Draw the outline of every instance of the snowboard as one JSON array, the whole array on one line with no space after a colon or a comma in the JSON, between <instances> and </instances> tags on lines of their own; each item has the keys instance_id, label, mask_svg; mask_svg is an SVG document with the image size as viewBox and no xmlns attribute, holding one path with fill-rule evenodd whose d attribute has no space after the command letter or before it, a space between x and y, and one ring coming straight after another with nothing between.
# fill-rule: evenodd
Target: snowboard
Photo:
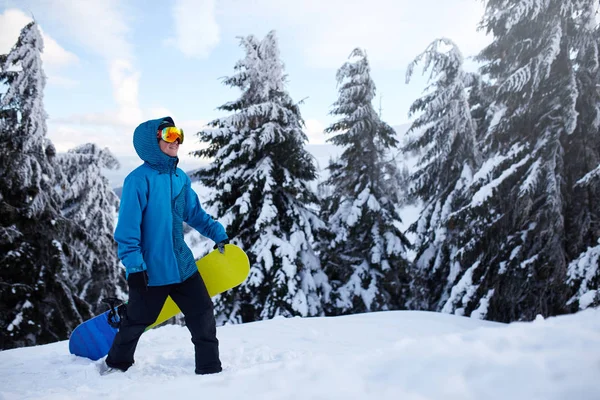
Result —
<instances>
[{"instance_id":1,"label":"snowboard","mask_svg":"<svg viewBox=\"0 0 600 400\"><path fill-rule=\"evenodd\" d=\"M69 350L71 354L88 358L94 361L106 356L118 331L118 325L122 316L126 311L126 303L117 304L113 301L107 301L111 309L78 325L72 333L69 339ZM242 249L232 244L226 244L224 253L214 250L196 262L197 267L203 279L209 294L212 297L239 285L247 278L250 268L248 257ZM146 331L164 322L180 313L180 310L169 295L156 321L145 329Z\"/></svg>"}]
</instances>

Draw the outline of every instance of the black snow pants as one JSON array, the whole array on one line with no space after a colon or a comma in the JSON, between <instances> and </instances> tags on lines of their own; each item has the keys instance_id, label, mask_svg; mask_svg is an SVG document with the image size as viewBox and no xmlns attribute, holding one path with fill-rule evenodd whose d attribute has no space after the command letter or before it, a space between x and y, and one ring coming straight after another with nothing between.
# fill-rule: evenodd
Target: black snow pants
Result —
<instances>
[{"instance_id":1,"label":"black snow pants","mask_svg":"<svg viewBox=\"0 0 600 400\"><path fill-rule=\"evenodd\" d=\"M195 347L195 373L200 374L216 373L221 371L221 365L219 357L218 342L216 335L216 324L213 312L213 305L200 274L197 272L182 283L162 286L152 286L145 288L130 288L126 316L121 320L121 325L106 359L106 364L110 367L126 371L134 362L134 353L140 337L148 326L155 322L168 296L172 298L184 314L186 323L192 337L192 341Z\"/></svg>"}]
</instances>

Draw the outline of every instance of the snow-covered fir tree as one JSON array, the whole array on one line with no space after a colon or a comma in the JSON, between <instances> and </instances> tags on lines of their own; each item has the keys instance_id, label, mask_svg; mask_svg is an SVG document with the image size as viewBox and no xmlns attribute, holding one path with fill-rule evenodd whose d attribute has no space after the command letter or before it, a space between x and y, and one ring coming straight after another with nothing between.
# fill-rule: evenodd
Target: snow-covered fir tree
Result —
<instances>
[{"instance_id":1,"label":"snow-covered fir tree","mask_svg":"<svg viewBox=\"0 0 600 400\"><path fill-rule=\"evenodd\" d=\"M202 142L208 142L208 148L193 152L197 156L213 159L210 166L200 172L202 183L213 190L212 196L207 203L217 219L225 225L228 233L248 254L251 265L250 277L241 286L224 294L214 302L218 322L245 322L281 316L313 316L322 314L320 293L328 290L328 283L313 249L315 237L324 226L316 214L317 199L308 184L317 177L313 159L303 146L308 139L303 131L303 122L298 105L293 102L285 87L284 65L280 59L276 34L272 30L262 41L251 35L240 40L247 55L234 66L235 73L224 80L225 85L242 90L241 98L223 105L219 109L232 114L209 123L210 128L198 134Z\"/></svg>"},{"instance_id":2,"label":"snow-covered fir tree","mask_svg":"<svg viewBox=\"0 0 600 400\"><path fill-rule=\"evenodd\" d=\"M481 156L480 144L485 141L486 134L492 121L494 114L491 110L495 97L496 87L494 83L490 82L479 74L470 74L473 79L468 89L468 101L471 112L471 120L475 127L475 140L480 156Z\"/></svg>"},{"instance_id":3,"label":"snow-covered fir tree","mask_svg":"<svg viewBox=\"0 0 600 400\"><path fill-rule=\"evenodd\" d=\"M465 205L464 187L470 183L474 171L479 167L481 160L476 143L476 126L472 118L469 102L469 89L480 84L478 77L463 70L463 56L455 43L443 37L434 41L407 67L406 83L410 81L415 67L422 62L424 74L429 71L429 84L424 95L413 103L410 109L410 115L418 114L408 132L412 140L402 149L406 152L418 151L420 155L418 167L411 177L411 192L424 205L418 219L409 229L417 235L414 244L417 253L413 278L413 287L410 308L435 309L439 300L452 287L458 267L454 261L458 249L453 238L458 227L453 212Z\"/></svg>"},{"instance_id":4,"label":"snow-covered fir tree","mask_svg":"<svg viewBox=\"0 0 600 400\"><path fill-rule=\"evenodd\" d=\"M40 56L43 49L42 37L36 24L31 23L23 28L16 44L7 55L1 57L0 80L6 90L0 98L0 323L0 349L46 343L67 338L71 330L84 319L91 316L90 307L74 293L75 288L70 281L70 256L74 253L64 241L71 235L72 225L59 214L59 198L55 189L56 177L55 173L54 148L46 137L46 115L43 105L43 94L45 79Z\"/></svg>"},{"instance_id":5,"label":"snow-covered fir tree","mask_svg":"<svg viewBox=\"0 0 600 400\"><path fill-rule=\"evenodd\" d=\"M571 311L600 305L600 211L600 141L598 140L600 132L600 93L597 86L600 81L600 29L597 19L599 15L600 2L587 0L580 2L572 28L571 54L575 54L574 60L576 67L575 71L578 93L576 108L578 119L574 132L565 141L565 155L566 165L565 184L568 189L566 198L567 204L565 211L566 239L566 250L569 262L568 273L568 281L571 291L567 305Z\"/></svg>"},{"instance_id":6,"label":"snow-covered fir tree","mask_svg":"<svg viewBox=\"0 0 600 400\"><path fill-rule=\"evenodd\" d=\"M583 96L577 78L588 66L572 58L582 40L578 18L584 5L592 5L591 1L550 0L546 1L518 0L489 0L481 26L495 38L480 54L479 59L485 63L481 71L496 87L495 100L488 110L491 117L481 145L484 161L467 189L471 202L456 212L455 219L470 222L461 227L456 243L460 246L454 264L454 282L447 299L443 296L438 307L445 311L502 321L531 320L538 314L553 315L564 312L568 296L566 272L570 257L567 244L568 228L564 210L570 209L575 175L582 178L585 168L572 172L572 166L581 162L566 157L571 151L570 146L582 121L578 107L598 101L589 96ZM598 133L582 127L589 138ZM597 233L594 239L586 238L588 245L598 239Z\"/></svg>"},{"instance_id":7,"label":"snow-covered fir tree","mask_svg":"<svg viewBox=\"0 0 600 400\"><path fill-rule=\"evenodd\" d=\"M119 202L117 195L110 187L108 180L102 173L102 169L119 169L119 162L107 148L101 148L95 144L89 143L77 147L57 156L59 170L57 174L63 178L63 182L60 186L62 193L62 216L72 221L80 230L79 234L71 237L71 245L77 250L75 254L77 260L72 266L70 280L75 284L79 296L92 306L95 314L105 311L106 307L102 302L103 298L112 297L124 298L122 292L125 287L124 270L119 266L116 245L113 239L116 212Z\"/></svg>"},{"instance_id":8,"label":"snow-covered fir tree","mask_svg":"<svg viewBox=\"0 0 600 400\"><path fill-rule=\"evenodd\" d=\"M399 189L391 184L395 175L389 172L394 168L389 158L391 150L398 146L394 129L380 119L372 104L375 93L375 85L370 76L370 69L367 57L362 49L354 49L348 60L338 71L339 99L334 103L331 114L341 118L327 128L325 132L336 135L327 140L344 149L339 159L331 160L328 168L330 176L323 184L327 187L328 196L323 200L322 217L331 231L330 239L324 242L320 249L322 265L331 283L332 291L326 304L327 314L342 314L404 308L408 288L406 250L408 242L400 228L401 219L398 213L399 200Z\"/></svg>"}]
</instances>

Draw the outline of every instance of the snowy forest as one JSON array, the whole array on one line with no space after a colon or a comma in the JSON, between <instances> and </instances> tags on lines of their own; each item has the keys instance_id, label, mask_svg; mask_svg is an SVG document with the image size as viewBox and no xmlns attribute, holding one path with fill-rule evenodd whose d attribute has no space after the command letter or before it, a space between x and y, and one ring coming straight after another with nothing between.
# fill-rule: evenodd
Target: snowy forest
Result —
<instances>
[{"instance_id":1,"label":"snowy forest","mask_svg":"<svg viewBox=\"0 0 600 400\"><path fill-rule=\"evenodd\" d=\"M428 310L502 322L522 321L575 312L600 305L600 139L600 33L598 0L487 0L480 26L493 40L477 54L478 72L466 71L462 52L450 38L437 38L409 63L405 79L408 84L417 71L427 75L429 84L408 110L412 123L407 135L399 135L372 106L376 93L366 49L348 49L350 56L337 71L338 99L332 99L330 114L336 119L325 131L330 143L340 148L340 156L331 159L317 190L310 184L320 177L312 155L305 149L308 141L299 103L292 99L286 88L287 77L274 30L261 39L253 35L240 38L241 57L223 83L239 91L239 97L218 106L223 115L197 134L196 142L207 144L193 155L209 160L209 166L196 172L196 176L211 192L203 206L225 226L232 241L247 252L251 265L250 276L242 285L214 298L217 324L242 323L282 316L330 316L389 310ZM41 58L44 46L38 26L33 22L24 27L12 50L0 58L0 350L65 340L78 324L107 309L102 300L109 297L127 298L127 286L112 237L119 200L101 170L119 168L118 159L92 142L58 154L49 138L43 99L45 79ZM402 208L416 205L420 213L414 224L402 230ZM398 159L417 156L417 167L407 173L400 168Z\"/></svg>"}]
</instances>

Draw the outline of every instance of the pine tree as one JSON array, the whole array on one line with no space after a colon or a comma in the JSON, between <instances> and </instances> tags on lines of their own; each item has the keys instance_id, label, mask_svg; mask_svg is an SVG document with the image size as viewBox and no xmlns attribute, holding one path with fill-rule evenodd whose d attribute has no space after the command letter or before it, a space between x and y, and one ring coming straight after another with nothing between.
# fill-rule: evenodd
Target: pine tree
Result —
<instances>
[{"instance_id":1,"label":"pine tree","mask_svg":"<svg viewBox=\"0 0 600 400\"><path fill-rule=\"evenodd\" d=\"M396 147L397 141L394 129L382 121L373 108L372 101L375 95L375 86L370 76L370 69L366 54L360 49L355 49L348 60L338 71L339 98L333 105L332 115L341 116L339 120L326 129L327 134L337 134L329 139L331 143L344 148L340 158L331 161L328 167L331 176L323 183L330 189L323 191L330 194L323 202L322 216L331 230L332 235L321 250L321 260L332 287L332 293L327 305L327 314L341 314L403 308L407 297L407 271L406 249L408 241L398 227L401 221L398 211L400 201L398 189L391 184L393 166L389 159L390 150Z\"/></svg>"},{"instance_id":2,"label":"pine tree","mask_svg":"<svg viewBox=\"0 0 600 400\"><path fill-rule=\"evenodd\" d=\"M416 234L415 247L417 252L413 285L413 296L410 307L421 309L435 308L437 302L452 285L459 266L455 260L457 249L454 238L458 222L454 220L453 213L465 205L464 187L470 183L474 172L479 166L481 161L476 142L476 128L469 103L469 90L482 84L477 76L463 71L463 57L459 49L451 40L443 38L434 41L408 66L406 82L410 82L415 66L422 62L424 73L430 71L427 93L413 103L410 109L410 115L419 114L407 133L413 133L412 139L404 149L405 152L419 151L420 157L417 170L411 175L412 184L411 191L424 205L417 221L409 229Z\"/></svg>"},{"instance_id":3,"label":"pine tree","mask_svg":"<svg viewBox=\"0 0 600 400\"><path fill-rule=\"evenodd\" d=\"M45 145L46 126L44 121L47 117L41 103L46 79L43 73L40 55L43 49L43 44L36 25L31 23L22 30L17 43L8 55L2 57L1 82L8 86L1 103L3 122L2 140L5 154L2 158L1 175L5 196L10 196L12 204L25 210L28 216L35 216L40 214L52 200L48 196L48 191L38 190L41 186L48 183L53 177L51 164L47 160Z\"/></svg>"},{"instance_id":4,"label":"pine tree","mask_svg":"<svg viewBox=\"0 0 600 400\"><path fill-rule=\"evenodd\" d=\"M276 35L272 30L262 41L252 36L240 39L247 55L235 65L235 74L225 79L224 84L242 90L241 98L223 105L219 109L233 114L211 121L209 129L199 133L200 140L208 143L208 148L193 152L197 156L213 159L211 165L200 173L203 184L214 191L208 203L218 219L226 225L228 233L248 254L251 265L250 275L246 282L215 301L215 308L219 322L247 322L282 315L314 316L322 313L320 295L328 286L312 244L323 224L316 214L317 199L307 183L317 178L314 161L304 147L307 138L303 130L303 122L298 105L294 104L285 87L284 66L280 59Z\"/></svg>"},{"instance_id":5,"label":"pine tree","mask_svg":"<svg viewBox=\"0 0 600 400\"><path fill-rule=\"evenodd\" d=\"M471 84L468 89L468 102L471 112L471 120L475 127L475 139L477 150L481 158L483 157L481 153L480 144L485 141L486 134L494 117L493 105L497 87L479 74L471 74L472 80Z\"/></svg>"},{"instance_id":6,"label":"pine tree","mask_svg":"<svg viewBox=\"0 0 600 400\"><path fill-rule=\"evenodd\" d=\"M564 141L566 165L565 184L568 189L566 198L567 204L565 209L566 249L569 261L568 274L568 283L571 289L568 304L570 311L574 311L594 305L600 305L600 270L599 265L600 245L598 240L600 236L600 163L600 143L597 138L600 131L600 94L598 90L600 79L600 29L597 20L600 4L596 1L585 0L578 3L579 9L569 35L573 38L571 52L576 55L574 61L577 67L575 74L579 96L576 105L578 116L578 123L573 133Z\"/></svg>"},{"instance_id":7,"label":"pine tree","mask_svg":"<svg viewBox=\"0 0 600 400\"><path fill-rule=\"evenodd\" d=\"M0 58L0 82L7 88L0 101L0 339L0 349L46 343L67 338L71 330L84 319L91 316L90 307L74 293L74 287L69 280L70 273L69 260L72 251L64 241L71 233L70 221L63 219L59 212L59 197L54 189L56 181L54 159L55 149L46 137L46 115L43 105L43 93L45 81L40 55L43 49L43 42L37 25L32 22L23 28L16 44L7 55Z\"/></svg>"},{"instance_id":8,"label":"pine tree","mask_svg":"<svg viewBox=\"0 0 600 400\"><path fill-rule=\"evenodd\" d=\"M113 169L119 168L119 162L111 153L107 147L103 149L89 142L57 156L59 174L63 177L62 192L62 215L74 223L79 231L79 235L73 235L71 245L77 250L74 254L76 261L73 265L70 278L78 290L78 295L92 306L95 314L105 311L106 307L102 302L103 298L112 297L124 298L125 279L117 257L116 244L113 239L116 214L119 202L118 197L110 187L107 179L102 174L102 168Z\"/></svg>"},{"instance_id":9,"label":"pine tree","mask_svg":"<svg viewBox=\"0 0 600 400\"><path fill-rule=\"evenodd\" d=\"M444 311L501 321L532 320L537 314L554 315L565 311L566 292L565 281L568 258L564 242L566 230L563 210L568 207L565 177L568 168L564 143L575 131L578 121L576 106L578 94L575 66L571 60L573 19L577 13L578 1L489 0L481 26L494 36L494 41L480 53L479 59L484 62L482 73L496 85L495 102L489 107L492 114L482 144L482 151L485 161L475 174L467 191L471 202L457 212L455 218L470 222L461 227L456 243L459 247L456 260L459 264L452 287L440 301L439 307Z\"/></svg>"}]
</instances>

